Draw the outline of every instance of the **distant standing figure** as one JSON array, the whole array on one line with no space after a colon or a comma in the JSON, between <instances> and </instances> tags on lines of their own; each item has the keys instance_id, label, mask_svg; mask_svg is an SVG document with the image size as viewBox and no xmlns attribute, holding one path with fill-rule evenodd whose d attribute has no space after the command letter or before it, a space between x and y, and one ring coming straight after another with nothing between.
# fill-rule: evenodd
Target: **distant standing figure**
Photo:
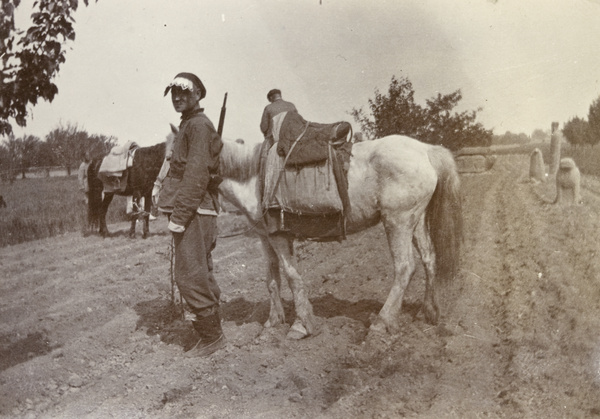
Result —
<instances>
[{"instance_id":1,"label":"distant standing figure","mask_svg":"<svg viewBox=\"0 0 600 419\"><path fill-rule=\"evenodd\" d=\"M556 192L557 194L554 203L561 203L568 195L569 203L574 204L581 204L580 185L580 172L573 159L569 158L561 158L556 178Z\"/></svg>"},{"instance_id":2,"label":"distant standing figure","mask_svg":"<svg viewBox=\"0 0 600 419\"><path fill-rule=\"evenodd\" d=\"M4 196L0 195L0 208L6 208L7 206L6 202L3 197Z\"/></svg>"},{"instance_id":3,"label":"distant standing figure","mask_svg":"<svg viewBox=\"0 0 600 419\"><path fill-rule=\"evenodd\" d=\"M85 151L84 160L80 165L78 171L78 178L79 188L84 194L84 199L86 206L88 203L89 197L88 170L91 160L89 153Z\"/></svg>"},{"instance_id":4,"label":"distant standing figure","mask_svg":"<svg viewBox=\"0 0 600 419\"><path fill-rule=\"evenodd\" d=\"M273 89L268 92L267 97L270 103L264 109L260 124L260 128L266 140L269 140L271 146L273 141L272 125L272 121L275 116L283 112L298 111L293 103L283 100L281 91L278 89Z\"/></svg>"}]
</instances>

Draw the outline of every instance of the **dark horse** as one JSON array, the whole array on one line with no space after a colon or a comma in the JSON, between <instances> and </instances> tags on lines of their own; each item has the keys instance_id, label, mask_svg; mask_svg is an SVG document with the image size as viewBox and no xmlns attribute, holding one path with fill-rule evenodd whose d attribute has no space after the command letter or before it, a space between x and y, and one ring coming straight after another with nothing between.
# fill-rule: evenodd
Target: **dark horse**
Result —
<instances>
[{"instance_id":1,"label":"dark horse","mask_svg":"<svg viewBox=\"0 0 600 419\"><path fill-rule=\"evenodd\" d=\"M128 169L126 190L119 192L104 192L104 186L102 181L98 176L98 171L102 162L102 158L92 160L88 169L89 198L88 203L88 229L91 233L97 228L100 235L104 237L109 235L106 223L106 215L110 204L115 194L133 197L134 207L129 234L134 239L137 219L141 217L144 221L143 230L143 238L147 238L149 231L149 219L152 203L152 191L154 183L159 172L165 156L166 143L161 143L153 146L137 148L133 158L132 166ZM142 196L144 200L144 207L141 211L139 207Z\"/></svg>"}]
</instances>

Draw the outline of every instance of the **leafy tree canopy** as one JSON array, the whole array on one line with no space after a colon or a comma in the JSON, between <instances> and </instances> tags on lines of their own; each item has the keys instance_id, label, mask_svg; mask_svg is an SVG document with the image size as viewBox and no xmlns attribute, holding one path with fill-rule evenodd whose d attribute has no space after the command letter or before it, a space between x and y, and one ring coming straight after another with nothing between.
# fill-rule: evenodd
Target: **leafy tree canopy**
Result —
<instances>
[{"instance_id":1,"label":"leafy tree canopy","mask_svg":"<svg viewBox=\"0 0 600 419\"><path fill-rule=\"evenodd\" d=\"M600 96L591 104L589 108L588 119L589 129L588 136L588 142L593 145L600 143Z\"/></svg>"},{"instance_id":2,"label":"leafy tree canopy","mask_svg":"<svg viewBox=\"0 0 600 419\"><path fill-rule=\"evenodd\" d=\"M476 122L476 111L458 113L452 112L462 98L460 90L446 95L439 94L435 97L426 101L426 106L422 107L415 102L413 84L406 78L397 79L393 76L387 94L383 94L376 90L374 99L369 99L369 107L372 114L368 115L361 109L352 109L351 114L369 138L379 138L387 135L398 134L409 136L431 144L441 144L452 150L472 146L490 146L492 135L492 130L486 130L481 124Z\"/></svg>"},{"instance_id":3,"label":"leafy tree canopy","mask_svg":"<svg viewBox=\"0 0 600 419\"><path fill-rule=\"evenodd\" d=\"M0 135L8 135L12 133L11 118L21 127L25 127L28 115L27 109L29 105L36 105L39 98L52 102L59 89L52 81L58 73L61 65L65 62L65 47L67 42L75 40L74 21L73 15L78 6L78 0L39 0L34 2L31 16L32 24L25 32L15 27L14 12L22 0L2 0L1 4L2 10L0 16L0 56L1 60L0 77ZM89 0L82 0L87 7Z\"/></svg>"},{"instance_id":4,"label":"leafy tree canopy","mask_svg":"<svg viewBox=\"0 0 600 419\"><path fill-rule=\"evenodd\" d=\"M574 117L564 124L562 132L566 140L572 145L577 146L586 144L590 143L590 131L588 122L584 119L578 117Z\"/></svg>"}]
</instances>

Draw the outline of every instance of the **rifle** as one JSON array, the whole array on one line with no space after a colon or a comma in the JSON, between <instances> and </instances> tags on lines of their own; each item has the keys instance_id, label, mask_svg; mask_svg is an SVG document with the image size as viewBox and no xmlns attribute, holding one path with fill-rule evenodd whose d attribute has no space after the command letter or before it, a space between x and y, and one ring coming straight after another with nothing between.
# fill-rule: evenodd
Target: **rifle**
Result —
<instances>
[{"instance_id":1,"label":"rifle","mask_svg":"<svg viewBox=\"0 0 600 419\"><path fill-rule=\"evenodd\" d=\"M222 137L224 123L226 111L226 105L227 97L228 93L226 92L224 96L224 99L223 104L221 110L217 133L220 134L218 135Z\"/></svg>"}]
</instances>

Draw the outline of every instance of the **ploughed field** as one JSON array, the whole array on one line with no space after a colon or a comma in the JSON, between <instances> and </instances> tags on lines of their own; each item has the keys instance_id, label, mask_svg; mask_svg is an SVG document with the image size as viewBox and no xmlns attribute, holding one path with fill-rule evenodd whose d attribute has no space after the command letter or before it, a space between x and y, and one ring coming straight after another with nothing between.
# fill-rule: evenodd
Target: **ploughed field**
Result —
<instances>
[{"instance_id":1,"label":"ploughed field","mask_svg":"<svg viewBox=\"0 0 600 419\"><path fill-rule=\"evenodd\" d=\"M438 327L425 323L419 309L423 291L423 271L418 269L405 298L399 336L366 339L369 324L383 304L391 285L390 257L381 225L339 243L296 243L300 272L304 275L322 333L299 341L285 339L289 324L273 329L261 328L268 315L268 294L263 280L265 269L258 238L246 234L220 239L214 254L217 278L222 287L224 328L228 341L226 348L206 359L184 358L183 348L193 339L189 322L181 319L171 300L169 237L163 216L152 223L150 239L127 239L127 223L111 225L113 236L107 239L75 233L0 249L0 418L259 418L534 417L600 417L600 180L585 175L582 180L583 206L553 206L554 185L528 182L528 155L502 155L487 173L462 175L465 233L460 275L440 292L444 318ZM219 220L223 234L245 229L240 215L225 214ZM284 287L285 306L290 325L294 316L290 292Z\"/></svg>"}]
</instances>

